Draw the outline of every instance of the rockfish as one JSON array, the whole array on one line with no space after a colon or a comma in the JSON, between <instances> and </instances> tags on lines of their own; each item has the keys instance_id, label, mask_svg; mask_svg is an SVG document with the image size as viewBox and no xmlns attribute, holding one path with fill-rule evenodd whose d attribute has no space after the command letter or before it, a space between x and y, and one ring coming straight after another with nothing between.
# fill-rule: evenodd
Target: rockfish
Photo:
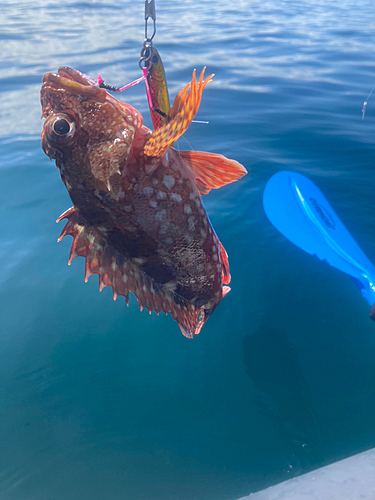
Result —
<instances>
[{"instance_id":1,"label":"rockfish","mask_svg":"<svg viewBox=\"0 0 375 500\"><path fill-rule=\"evenodd\" d=\"M247 172L242 165L223 156L206 152L178 151L171 146L187 129L199 108L202 92L211 77L204 79L204 69L197 82L194 70L192 80L176 97L168 115L167 123L153 132L144 126L141 114L130 105L119 101L99 86L95 80L71 68L59 67L58 74L48 73L44 76L41 92L41 100L45 121L42 134L42 148L55 161L73 204L58 220L68 219L58 241L68 234L74 236L68 264L77 256L85 257L85 281L93 274L99 274L99 288L112 286L114 299L123 294L128 305L130 291L136 296L141 310L144 306L150 311L171 313L185 336L191 338L200 331L205 322L229 290L230 274L227 254L211 225L200 197L210 191L240 178Z\"/></svg>"}]
</instances>

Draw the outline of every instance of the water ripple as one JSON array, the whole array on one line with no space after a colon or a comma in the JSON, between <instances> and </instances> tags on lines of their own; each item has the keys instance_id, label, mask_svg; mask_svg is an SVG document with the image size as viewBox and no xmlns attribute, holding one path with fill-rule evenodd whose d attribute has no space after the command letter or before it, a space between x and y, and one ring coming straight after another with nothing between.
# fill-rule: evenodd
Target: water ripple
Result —
<instances>
[{"instance_id":1,"label":"water ripple","mask_svg":"<svg viewBox=\"0 0 375 500\"><path fill-rule=\"evenodd\" d=\"M198 338L189 344L176 330L170 317L140 314L133 299L128 309L119 300L113 303L108 290L98 295L96 277L85 284L82 258L66 266L70 242L55 243L61 229L53 222L71 203L55 168L40 149L41 115L39 95L43 74L67 64L95 77L99 72L109 84L122 85L139 77L138 59L144 36L144 1L8 0L0 8L0 212L0 340L0 433L0 497L21 500L56 498L73 499L131 498L135 500L212 500L236 498L290 477L290 464L298 473L375 443L373 423L375 416L375 339L366 304L346 278L292 246L268 223L262 208L262 192L267 181L277 170L290 169L307 175L318 184L371 259L375 261L375 220L373 207L375 100L369 99L365 120L361 120L362 103L375 83L374 21L372 1L294 0L215 0L157 0L157 31L155 43L163 58L172 97L190 80L193 68L205 67L216 75L205 91L197 119L208 120L210 125L192 124L177 148L214 151L242 161L250 173L242 181L212 192L204 199L208 213L229 255L234 287ZM143 84L119 96L143 112L146 125L151 126ZM286 375L284 350L292 361L293 374Z\"/></svg>"}]
</instances>

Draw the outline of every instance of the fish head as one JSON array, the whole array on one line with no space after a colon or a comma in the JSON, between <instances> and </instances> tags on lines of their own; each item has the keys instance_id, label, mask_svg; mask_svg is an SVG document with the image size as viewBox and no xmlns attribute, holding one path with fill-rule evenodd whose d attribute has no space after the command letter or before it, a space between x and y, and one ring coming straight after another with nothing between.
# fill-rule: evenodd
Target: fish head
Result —
<instances>
[{"instance_id":1,"label":"fish head","mask_svg":"<svg viewBox=\"0 0 375 500\"><path fill-rule=\"evenodd\" d=\"M44 75L41 92L42 116L45 120L42 135L42 148L51 159L55 159L67 188L72 185L92 184L99 189L115 192L121 178L121 172L125 165L138 132L142 127L142 115L130 105L120 102L99 86L95 80L73 69L66 67L59 67L58 74L48 73Z\"/></svg>"}]
</instances>

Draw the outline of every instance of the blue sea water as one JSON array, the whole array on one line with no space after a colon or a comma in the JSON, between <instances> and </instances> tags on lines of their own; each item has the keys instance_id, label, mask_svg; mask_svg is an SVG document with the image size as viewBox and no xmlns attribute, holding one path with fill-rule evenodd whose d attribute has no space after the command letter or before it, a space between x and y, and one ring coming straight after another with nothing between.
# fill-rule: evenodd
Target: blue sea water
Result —
<instances>
[{"instance_id":1,"label":"blue sea water","mask_svg":"<svg viewBox=\"0 0 375 500\"><path fill-rule=\"evenodd\" d=\"M305 174L319 186L368 257L375 263L374 166L375 142L375 96L369 100L365 120L361 120L362 103L375 83L375 15L371 1L289 0L185 1L157 0L157 32L155 43L163 58L172 98L190 79L192 70L206 65L216 76L205 91L197 119L209 121L209 125L193 124L177 147L221 153L242 162L250 173L241 181L212 192L204 199L207 212L230 257L232 290L194 340L184 338L170 316L140 313L134 296L128 309L121 298L114 303L109 288L99 294L97 276L84 283L83 258L67 266L70 237L56 244L61 228L54 221L71 203L55 167L39 147L41 130L39 92L43 74L65 64L119 86L139 77L138 61L144 33L144 1L104 1L4 0L0 10L0 500L232 500L310 470L375 446L375 325L368 317L369 307L349 278L296 248L272 227L262 209L262 192L270 176L283 168ZM121 97L142 112L146 125L151 126L143 84L126 91Z\"/></svg>"}]
</instances>

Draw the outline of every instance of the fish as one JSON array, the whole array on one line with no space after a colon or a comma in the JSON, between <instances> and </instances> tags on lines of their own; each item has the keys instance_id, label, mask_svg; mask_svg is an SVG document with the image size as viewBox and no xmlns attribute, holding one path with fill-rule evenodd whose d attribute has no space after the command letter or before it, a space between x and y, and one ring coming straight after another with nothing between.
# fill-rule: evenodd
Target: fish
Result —
<instances>
[{"instance_id":1,"label":"fish","mask_svg":"<svg viewBox=\"0 0 375 500\"><path fill-rule=\"evenodd\" d=\"M170 107L170 103L166 77L164 67L159 53L155 47L151 47L150 68L148 72L147 78L150 91L151 101L149 106L153 125L155 130L168 123L168 114Z\"/></svg>"},{"instance_id":2,"label":"fish","mask_svg":"<svg viewBox=\"0 0 375 500\"><path fill-rule=\"evenodd\" d=\"M168 113L168 122L154 131L144 126L142 115L131 105L120 101L99 86L96 80L72 68L60 67L57 74L49 72L44 75L41 91L42 116L45 120L41 140L43 150L50 159L54 159L73 205L56 220L68 219L58 241L68 234L73 237L68 264L78 255L85 258L85 282L93 274L99 275L99 288L112 287L114 299L122 295L128 306L130 291L136 296L140 309L147 308L149 312L171 314L185 337L192 338L198 334L209 317L229 291L230 275L228 257L211 224L202 201L202 195L241 178L247 170L236 161L214 153L193 151L178 151L171 146L187 129L199 108L203 91L212 75L204 79L205 67L197 80L194 69L191 82L178 93Z\"/></svg>"}]
</instances>

